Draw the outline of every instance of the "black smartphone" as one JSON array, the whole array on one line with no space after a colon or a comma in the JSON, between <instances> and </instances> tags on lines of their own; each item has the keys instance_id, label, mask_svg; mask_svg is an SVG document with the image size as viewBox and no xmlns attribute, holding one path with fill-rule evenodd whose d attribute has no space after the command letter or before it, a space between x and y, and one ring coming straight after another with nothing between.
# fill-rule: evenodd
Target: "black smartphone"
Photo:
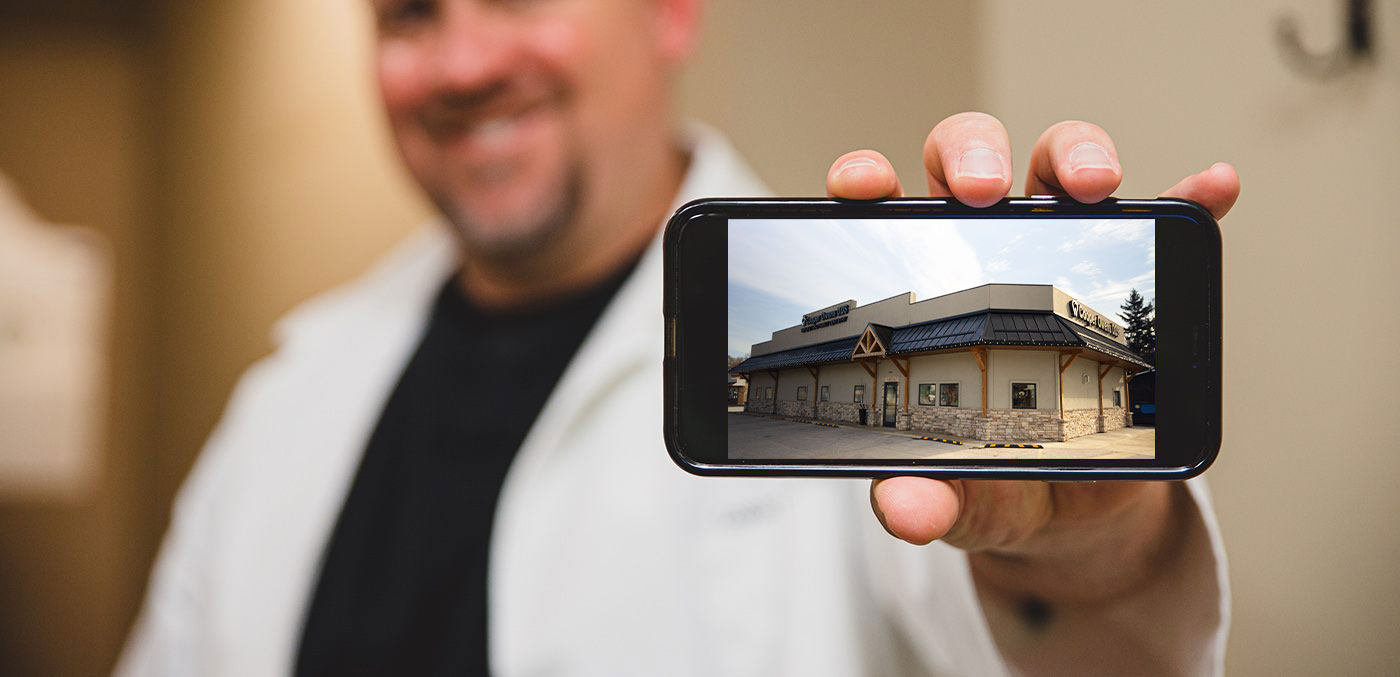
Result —
<instances>
[{"instance_id":1,"label":"black smartphone","mask_svg":"<svg viewBox=\"0 0 1400 677\"><path fill-rule=\"evenodd\" d=\"M665 442L673 460L688 472L709 475L1007 478L1060 480L1183 479L1203 472L1217 456L1221 437L1221 243L1218 225L1203 207L1180 200L1109 200L1088 206L1066 198L1008 199L984 209L941 199L862 201L779 199L698 199L678 209L665 228ZM728 353L723 381L719 370L719 349Z\"/></svg>"}]
</instances>

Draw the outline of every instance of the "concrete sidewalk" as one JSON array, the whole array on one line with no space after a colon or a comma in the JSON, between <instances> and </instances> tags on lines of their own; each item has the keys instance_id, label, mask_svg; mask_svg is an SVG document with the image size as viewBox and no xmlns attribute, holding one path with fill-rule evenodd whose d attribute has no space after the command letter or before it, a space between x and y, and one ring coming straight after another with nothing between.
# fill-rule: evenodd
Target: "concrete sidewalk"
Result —
<instances>
[{"instance_id":1,"label":"concrete sidewalk","mask_svg":"<svg viewBox=\"0 0 1400 677\"><path fill-rule=\"evenodd\" d=\"M1155 430L1151 428L1129 428L1081 437L1065 442L1041 442L1042 449L1006 448L985 448L987 441L919 431L901 431L888 428L862 426L845 422L785 418L764 414L732 414L727 415L728 425L729 457L734 458L769 459L876 459L891 460L915 458L966 459L1151 459L1155 453ZM959 445L922 439L923 437L944 439L963 443Z\"/></svg>"}]
</instances>

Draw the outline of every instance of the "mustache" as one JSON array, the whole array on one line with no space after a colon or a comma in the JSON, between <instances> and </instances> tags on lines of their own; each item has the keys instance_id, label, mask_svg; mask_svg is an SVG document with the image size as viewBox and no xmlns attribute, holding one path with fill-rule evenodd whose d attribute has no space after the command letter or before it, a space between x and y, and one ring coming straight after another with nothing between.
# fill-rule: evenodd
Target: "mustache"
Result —
<instances>
[{"instance_id":1,"label":"mustache","mask_svg":"<svg viewBox=\"0 0 1400 677\"><path fill-rule=\"evenodd\" d=\"M418 115L419 121L430 130L453 131L499 114L514 112L560 101L565 97L561 87L523 87L504 81L496 81L486 85L468 90L453 90L440 93L424 106Z\"/></svg>"},{"instance_id":2,"label":"mustache","mask_svg":"<svg viewBox=\"0 0 1400 677\"><path fill-rule=\"evenodd\" d=\"M498 81L485 86L468 91L455 90L438 94L429 105L427 109L447 114L469 116L496 106L501 101L508 99L512 88L507 83Z\"/></svg>"}]
</instances>

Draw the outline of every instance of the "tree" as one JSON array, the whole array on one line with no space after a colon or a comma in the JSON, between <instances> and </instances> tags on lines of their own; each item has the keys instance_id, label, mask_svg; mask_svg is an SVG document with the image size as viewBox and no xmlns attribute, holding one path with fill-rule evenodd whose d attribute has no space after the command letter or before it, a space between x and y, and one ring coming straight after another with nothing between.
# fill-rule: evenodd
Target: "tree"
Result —
<instances>
[{"instance_id":1,"label":"tree","mask_svg":"<svg viewBox=\"0 0 1400 677\"><path fill-rule=\"evenodd\" d=\"M1130 349L1141 356L1149 363L1155 363L1155 348L1156 344L1155 327L1155 302L1149 302L1134 288L1121 308L1120 316L1125 323L1125 337Z\"/></svg>"}]
</instances>

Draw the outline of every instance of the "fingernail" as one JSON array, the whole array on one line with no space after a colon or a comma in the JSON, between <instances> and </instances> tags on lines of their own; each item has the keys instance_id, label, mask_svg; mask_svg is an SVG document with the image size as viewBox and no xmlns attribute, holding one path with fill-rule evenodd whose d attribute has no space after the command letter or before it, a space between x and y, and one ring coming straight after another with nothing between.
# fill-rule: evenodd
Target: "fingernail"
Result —
<instances>
[{"instance_id":1,"label":"fingernail","mask_svg":"<svg viewBox=\"0 0 1400 677\"><path fill-rule=\"evenodd\" d=\"M956 174L956 178L993 179L1005 180L1006 176L1005 162L1000 154L989 148L974 148L964 152L960 157Z\"/></svg>"},{"instance_id":2,"label":"fingernail","mask_svg":"<svg viewBox=\"0 0 1400 677\"><path fill-rule=\"evenodd\" d=\"M1116 171L1105 149L1097 144L1090 142L1082 142L1072 148L1068 156L1069 167L1072 172L1084 169L1104 169Z\"/></svg>"},{"instance_id":3,"label":"fingernail","mask_svg":"<svg viewBox=\"0 0 1400 677\"><path fill-rule=\"evenodd\" d=\"M839 166L836 172L838 176L845 174L849 170L856 167L860 167L879 168L879 163L870 157L859 156L847 160Z\"/></svg>"}]
</instances>

